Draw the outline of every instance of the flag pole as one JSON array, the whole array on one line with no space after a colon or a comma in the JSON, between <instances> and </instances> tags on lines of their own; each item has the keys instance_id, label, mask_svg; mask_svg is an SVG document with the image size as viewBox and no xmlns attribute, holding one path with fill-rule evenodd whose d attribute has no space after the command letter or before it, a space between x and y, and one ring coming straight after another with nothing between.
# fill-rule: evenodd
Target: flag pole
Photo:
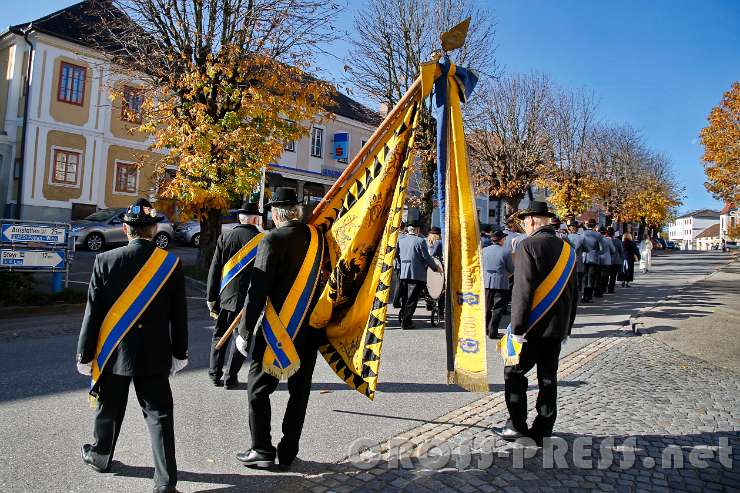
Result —
<instances>
[{"instance_id":1,"label":"flag pole","mask_svg":"<svg viewBox=\"0 0 740 493\"><path fill-rule=\"evenodd\" d=\"M343 187L344 183L357 169L363 163L363 159L374 147L379 139L383 137L388 130L396 121L403 116L403 113L412 102L416 100L421 89L421 76L419 76L408 89L404 95L387 115L359 152L353 159L321 201L314 209L312 218L318 217L326 206Z\"/></svg>"}]
</instances>

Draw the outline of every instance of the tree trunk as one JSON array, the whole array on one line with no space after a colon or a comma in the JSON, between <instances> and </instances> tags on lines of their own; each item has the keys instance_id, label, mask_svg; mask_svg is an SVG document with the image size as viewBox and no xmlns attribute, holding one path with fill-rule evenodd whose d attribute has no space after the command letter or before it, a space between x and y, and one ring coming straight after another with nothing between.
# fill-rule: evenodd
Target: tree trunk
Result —
<instances>
[{"instance_id":1,"label":"tree trunk","mask_svg":"<svg viewBox=\"0 0 740 493\"><path fill-rule=\"evenodd\" d=\"M507 206L508 210L505 215L507 217L502 217L503 222L505 223L509 216L513 213L519 209L519 205L522 199L523 199L523 195L516 195L518 196L508 197L504 199Z\"/></svg>"},{"instance_id":2,"label":"tree trunk","mask_svg":"<svg viewBox=\"0 0 740 493\"><path fill-rule=\"evenodd\" d=\"M646 225L646 221L644 217L642 217L640 221L638 232L638 236L636 240L638 242L642 240L644 236L647 224Z\"/></svg>"},{"instance_id":3,"label":"tree trunk","mask_svg":"<svg viewBox=\"0 0 740 493\"><path fill-rule=\"evenodd\" d=\"M198 261L198 267L201 272L207 273L216 247L216 243L221 233L221 211L217 209L207 209L206 214L200 222L200 239Z\"/></svg>"}]
</instances>

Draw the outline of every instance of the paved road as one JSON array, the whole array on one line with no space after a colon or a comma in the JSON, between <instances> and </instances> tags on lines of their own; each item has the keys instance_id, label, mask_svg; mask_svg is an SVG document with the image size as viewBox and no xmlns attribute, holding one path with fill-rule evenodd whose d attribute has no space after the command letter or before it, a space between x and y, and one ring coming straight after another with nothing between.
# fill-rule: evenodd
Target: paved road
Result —
<instances>
[{"instance_id":1,"label":"paved road","mask_svg":"<svg viewBox=\"0 0 740 493\"><path fill-rule=\"evenodd\" d=\"M38 322L26 318L0 321L0 333L23 333L23 328L40 322L47 337L6 339L0 346L0 422L13 424L0 430L0 490L5 491L144 491L150 487L151 461L146 430L132 395L112 475L99 476L80 465L78 446L90 439L92 413L87 407L85 393L86 381L75 373L73 363L76 335L54 335L54 327L79 327L79 313L46 317ZM348 455L350 442L360 437L377 442L434 419L484 396L445 385L444 336L440 329L401 330L393 323L386 333L379 390L374 403L345 388L324 364L318 363L300 456L310 460L297 465L297 471L319 469ZM201 300L191 299L188 307L191 327L191 366L173 380L180 488L184 491L242 491L245 487L269 489L282 481L284 475L254 472L239 466L232 454L248 447L245 386L235 392L211 387L205 373L211 322ZM622 333L622 324L632 312L651 305L726 263L728 257L718 253L697 254L677 252L665 257L655 257L653 272L639 277L633 288L620 290L605 301L580 309L573 336L564 349L564 356L578 350L597 338ZM489 380L495 396L502 390L502 366L497 356L489 349ZM274 409L283 410L288 395L283 385L273 398ZM279 430L279 417L275 412L273 428ZM29 467L44 473L29 475ZM426 316L420 316L416 325L422 325Z\"/></svg>"}]
</instances>

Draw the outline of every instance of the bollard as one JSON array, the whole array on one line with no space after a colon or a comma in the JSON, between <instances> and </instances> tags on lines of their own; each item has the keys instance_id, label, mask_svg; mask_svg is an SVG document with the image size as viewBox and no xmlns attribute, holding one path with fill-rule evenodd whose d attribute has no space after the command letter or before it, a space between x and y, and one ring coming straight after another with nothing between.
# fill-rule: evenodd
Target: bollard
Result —
<instances>
[{"instance_id":1,"label":"bollard","mask_svg":"<svg viewBox=\"0 0 740 493\"><path fill-rule=\"evenodd\" d=\"M59 293L62 291L63 281L63 272L54 272L52 275L52 288L51 286L52 293Z\"/></svg>"}]
</instances>

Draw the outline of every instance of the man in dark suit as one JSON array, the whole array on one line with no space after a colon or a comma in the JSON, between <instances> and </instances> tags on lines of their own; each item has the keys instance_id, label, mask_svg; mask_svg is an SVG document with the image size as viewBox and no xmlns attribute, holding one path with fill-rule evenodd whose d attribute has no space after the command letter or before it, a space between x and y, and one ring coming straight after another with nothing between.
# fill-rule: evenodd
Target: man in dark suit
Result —
<instances>
[{"instance_id":1,"label":"man in dark suit","mask_svg":"<svg viewBox=\"0 0 740 493\"><path fill-rule=\"evenodd\" d=\"M442 273L442 268L434 261L428 250L425 240L419 236L419 229L417 225L407 227L407 234L399 238L396 254L400 264L399 284L401 308L399 315L402 329L414 329L413 318L419 299L426 288L427 268L437 271Z\"/></svg>"},{"instance_id":2,"label":"man in dark suit","mask_svg":"<svg viewBox=\"0 0 740 493\"><path fill-rule=\"evenodd\" d=\"M607 289L607 293L614 293L617 279L623 263L624 257L624 250L622 242L620 239L615 237L615 230L611 225L607 229L607 241L611 241L614 248L614 252L611 256L611 263L609 273L609 277Z\"/></svg>"},{"instance_id":3,"label":"man in dark suit","mask_svg":"<svg viewBox=\"0 0 740 493\"><path fill-rule=\"evenodd\" d=\"M268 468L274 466L276 454L282 468L289 467L297 455L311 388L311 382L322 332L309 326L307 317L293 340L300 362L300 367L296 373L289 377L287 384L290 395L283 421L283 438L275 449L271 439L271 413L270 396L277 388L279 380L263 370L263 357L267 346L262 325L258 327L255 333L248 381L249 425L252 444L251 449L237 455L238 460L250 467ZM289 188L278 188L267 205L271 207L271 215L276 228L265 235L259 244L244 305L244 313L238 329L237 348L245 354L252 334L268 299L279 313L297 277L310 246L310 232L308 226L301 222L296 192ZM308 308L309 314L321 290L317 288Z\"/></svg>"},{"instance_id":4,"label":"man in dark suit","mask_svg":"<svg viewBox=\"0 0 740 493\"><path fill-rule=\"evenodd\" d=\"M134 279L150 259L165 255L171 266L169 275L158 290L147 300L149 304L133 318L130 327L102 366L102 371L93 390L98 394L93 433L96 443L82 445L82 460L98 472L109 471L126 408L130 383L132 381L149 430L154 458L154 491L159 493L176 492L177 473L173 419L173 401L168 378L187 364L188 333L184 277L179 259L156 248L152 240L157 230L156 223L162 220L146 199L140 199L123 215L124 230L129 240L129 245L98 255L95 260L88 292L88 299L77 348L77 370L84 375L93 375L93 364L100 366L97 348L102 327L113 305L122 306L117 300L129 286L135 286Z\"/></svg>"},{"instance_id":5,"label":"man in dark suit","mask_svg":"<svg viewBox=\"0 0 740 493\"><path fill-rule=\"evenodd\" d=\"M483 249L482 254L484 273L484 284L486 296L486 324L488 337L494 339L499 338L499 324L510 301L510 277L514 271L511 251L503 246L506 235L503 231L498 230L491 235L492 244Z\"/></svg>"},{"instance_id":6,"label":"man in dark suit","mask_svg":"<svg viewBox=\"0 0 740 493\"><path fill-rule=\"evenodd\" d=\"M584 253L585 273L585 283L583 293L582 302L587 303L592 302L595 290L597 289L600 281L601 269L600 261L601 255L604 250L604 243L601 235L598 231L598 227L597 222L593 219L589 219L586 224L586 228L583 234L582 248Z\"/></svg>"},{"instance_id":7,"label":"man in dark suit","mask_svg":"<svg viewBox=\"0 0 740 493\"><path fill-rule=\"evenodd\" d=\"M528 209L519 213L528 236L518 248L515 263L511 321L511 330L515 341L523 344L520 352L518 364L504 367L505 397L510 417L505 426L493 429L494 433L506 440L513 440L525 436L532 438L536 443L541 443L543 438L551 435L556 417L557 377L560 350L563 342L570 334L576 313L578 297L575 277L571 273L563 290L554 303L532 327L527 326L535 290L554 269L562 252L564 240L557 237L554 230L549 223L550 213L545 202L533 201ZM527 391L528 381L525 374L536 365L539 390L536 405L537 415L531 428L527 428Z\"/></svg>"},{"instance_id":8,"label":"man in dark suit","mask_svg":"<svg viewBox=\"0 0 740 493\"><path fill-rule=\"evenodd\" d=\"M245 359L235 346L236 335L232 335L231 340L217 350L216 345L242 309L250 279L252 264L246 266L221 290L223 268L251 240L260 233L262 218L257 203L245 203L237 212L240 224L229 231L223 232L219 237L209 271L207 286L207 304L209 311L217 316L210 353L210 365L208 373L215 386L223 386L227 389L234 389L238 387L238 373ZM226 377L222 382L221 378L225 372ZM222 370L226 362L226 371Z\"/></svg>"}]
</instances>

